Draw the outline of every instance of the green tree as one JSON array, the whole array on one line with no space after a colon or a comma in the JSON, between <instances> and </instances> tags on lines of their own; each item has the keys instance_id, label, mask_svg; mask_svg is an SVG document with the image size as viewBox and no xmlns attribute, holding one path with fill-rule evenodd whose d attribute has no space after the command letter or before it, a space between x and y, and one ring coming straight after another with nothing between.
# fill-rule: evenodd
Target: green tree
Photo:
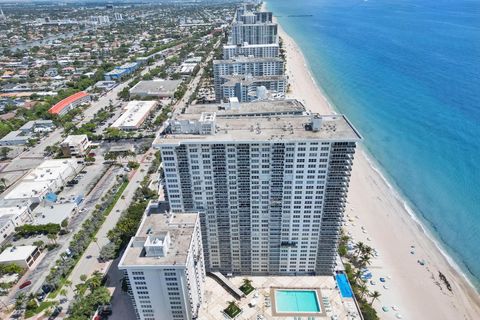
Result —
<instances>
[{"instance_id":1,"label":"green tree","mask_svg":"<svg viewBox=\"0 0 480 320\"><path fill-rule=\"evenodd\" d=\"M370 303L370 305L372 305L374 301L380 297L382 295L377 291L373 291L370 295L370 296L372 299Z\"/></svg>"},{"instance_id":2,"label":"green tree","mask_svg":"<svg viewBox=\"0 0 480 320\"><path fill-rule=\"evenodd\" d=\"M8 147L2 147L0 150L0 154L2 158L2 159L6 159L7 158L9 153L12 149Z\"/></svg>"}]
</instances>

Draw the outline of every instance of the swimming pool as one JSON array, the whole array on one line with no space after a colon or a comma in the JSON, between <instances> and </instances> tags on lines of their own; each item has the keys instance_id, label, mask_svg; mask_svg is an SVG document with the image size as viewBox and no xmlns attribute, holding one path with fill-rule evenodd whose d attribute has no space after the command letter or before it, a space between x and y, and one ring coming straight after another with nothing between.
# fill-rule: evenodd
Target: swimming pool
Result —
<instances>
[{"instance_id":1,"label":"swimming pool","mask_svg":"<svg viewBox=\"0 0 480 320\"><path fill-rule=\"evenodd\" d=\"M345 274L341 273L336 275L336 280L341 293L342 297L346 298L350 298L353 297L353 294L349 283L347 278Z\"/></svg>"},{"instance_id":2,"label":"swimming pool","mask_svg":"<svg viewBox=\"0 0 480 320\"><path fill-rule=\"evenodd\" d=\"M319 313L321 310L320 305L317 294L316 290L280 290L275 290L276 312L279 313Z\"/></svg>"}]
</instances>

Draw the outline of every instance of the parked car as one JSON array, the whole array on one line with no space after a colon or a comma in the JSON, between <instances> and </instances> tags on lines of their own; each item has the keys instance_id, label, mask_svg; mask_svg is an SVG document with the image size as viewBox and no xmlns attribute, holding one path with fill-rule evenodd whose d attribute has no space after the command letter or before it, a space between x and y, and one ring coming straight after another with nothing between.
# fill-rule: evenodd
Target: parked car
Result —
<instances>
[{"instance_id":1,"label":"parked car","mask_svg":"<svg viewBox=\"0 0 480 320\"><path fill-rule=\"evenodd\" d=\"M102 316L108 316L112 314L112 308L110 304L105 304L107 305L102 305L98 307L98 314Z\"/></svg>"},{"instance_id":2,"label":"parked car","mask_svg":"<svg viewBox=\"0 0 480 320\"><path fill-rule=\"evenodd\" d=\"M46 294L42 291L38 293L37 293L36 297L39 302L43 301L45 298Z\"/></svg>"},{"instance_id":3,"label":"parked car","mask_svg":"<svg viewBox=\"0 0 480 320\"><path fill-rule=\"evenodd\" d=\"M42 285L42 291L46 294L47 294L52 291L53 291L54 287L50 285L46 284L44 285Z\"/></svg>"},{"instance_id":4,"label":"parked car","mask_svg":"<svg viewBox=\"0 0 480 320\"><path fill-rule=\"evenodd\" d=\"M48 320L54 320L61 312L63 308L61 306L57 306L59 307L56 307L52 314L49 316Z\"/></svg>"},{"instance_id":5,"label":"parked car","mask_svg":"<svg viewBox=\"0 0 480 320\"><path fill-rule=\"evenodd\" d=\"M27 281L23 283L19 286L19 289L22 289L30 285L31 285L31 281Z\"/></svg>"}]
</instances>

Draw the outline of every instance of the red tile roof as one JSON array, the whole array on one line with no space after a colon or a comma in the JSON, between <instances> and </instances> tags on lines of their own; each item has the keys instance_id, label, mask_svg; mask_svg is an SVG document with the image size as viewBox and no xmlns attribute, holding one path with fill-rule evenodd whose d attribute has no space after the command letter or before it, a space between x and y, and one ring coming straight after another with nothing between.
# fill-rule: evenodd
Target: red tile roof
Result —
<instances>
[{"instance_id":1,"label":"red tile roof","mask_svg":"<svg viewBox=\"0 0 480 320\"><path fill-rule=\"evenodd\" d=\"M62 100L49 109L48 113L55 114L59 114L65 107L78 100L87 96L89 95L84 91L80 91Z\"/></svg>"}]
</instances>

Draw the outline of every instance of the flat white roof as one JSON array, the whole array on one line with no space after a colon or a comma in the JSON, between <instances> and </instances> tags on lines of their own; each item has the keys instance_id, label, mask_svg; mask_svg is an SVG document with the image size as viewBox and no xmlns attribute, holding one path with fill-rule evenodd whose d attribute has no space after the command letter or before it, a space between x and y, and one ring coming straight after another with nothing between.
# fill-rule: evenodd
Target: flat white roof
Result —
<instances>
[{"instance_id":1,"label":"flat white roof","mask_svg":"<svg viewBox=\"0 0 480 320\"><path fill-rule=\"evenodd\" d=\"M65 179L73 173L73 169L77 167L77 160L69 159L55 159L51 160L47 160L42 163L38 166L30 171L21 181L48 181L55 180L59 178Z\"/></svg>"},{"instance_id":2,"label":"flat white roof","mask_svg":"<svg viewBox=\"0 0 480 320\"><path fill-rule=\"evenodd\" d=\"M20 204L16 206L2 207L0 207L0 217L2 217L6 215L12 215L17 216L22 214L27 211L29 206L26 204Z\"/></svg>"},{"instance_id":3,"label":"flat white roof","mask_svg":"<svg viewBox=\"0 0 480 320\"><path fill-rule=\"evenodd\" d=\"M32 245L27 245L23 246L15 246L6 248L0 255L0 263L6 263L14 261L19 261L26 260L33 252L37 247Z\"/></svg>"},{"instance_id":4,"label":"flat white roof","mask_svg":"<svg viewBox=\"0 0 480 320\"><path fill-rule=\"evenodd\" d=\"M34 198L40 196L46 192L51 184L49 181L24 181L26 182L21 182L5 196L5 199L23 199Z\"/></svg>"},{"instance_id":5,"label":"flat white roof","mask_svg":"<svg viewBox=\"0 0 480 320\"><path fill-rule=\"evenodd\" d=\"M86 134L83 134L79 135L71 135L67 136L67 137L63 142L63 143L68 144L80 144L84 139L88 139L88 137Z\"/></svg>"},{"instance_id":6,"label":"flat white roof","mask_svg":"<svg viewBox=\"0 0 480 320\"><path fill-rule=\"evenodd\" d=\"M30 171L27 175L22 178L4 198L7 199L22 199L38 197L48 190L54 192L57 184L63 185L68 179L74 175L75 171L79 166L76 159L51 159L43 162L35 168Z\"/></svg>"},{"instance_id":7,"label":"flat white roof","mask_svg":"<svg viewBox=\"0 0 480 320\"><path fill-rule=\"evenodd\" d=\"M68 203L55 203L46 205L42 204L38 205L33 211L32 213L34 217L34 223L32 224L38 225L42 225L50 223L60 224L62 221L70 216L72 212L77 206L73 201Z\"/></svg>"},{"instance_id":8,"label":"flat white roof","mask_svg":"<svg viewBox=\"0 0 480 320\"><path fill-rule=\"evenodd\" d=\"M125 111L110 127L123 129L124 128L128 129L133 128L137 128L141 126L149 112L154 108L157 102L155 101L130 101L125 108Z\"/></svg>"}]
</instances>

